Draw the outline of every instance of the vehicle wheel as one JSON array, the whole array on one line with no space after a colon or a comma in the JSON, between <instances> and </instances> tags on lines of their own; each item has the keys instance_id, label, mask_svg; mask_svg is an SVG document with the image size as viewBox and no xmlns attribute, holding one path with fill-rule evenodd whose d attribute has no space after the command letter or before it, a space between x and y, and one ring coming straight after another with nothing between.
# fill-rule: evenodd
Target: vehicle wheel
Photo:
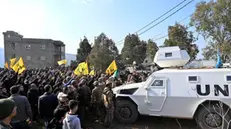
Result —
<instances>
[{"instance_id":1,"label":"vehicle wheel","mask_svg":"<svg viewBox=\"0 0 231 129\"><path fill-rule=\"evenodd\" d=\"M136 105L130 101L126 100L121 100L116 103L115 117L120 123L129 124L133 123L137 120L138 116L139 113L138 113Z\"/></svg>"},{"instance_id":2,"label":"vehicle wheel","mask_svg":"<svg viewBox=\"0 0 231 129\"><path fill-rule=\"evenodd\" d=\"M197 112L196 119L195 117L198 126L202 129L228 129L229 124L228 124L231 119L229 113L227 113L228 109L226 110L221 108L217 105L212 104L210 105L202 106L202 108L200 108L198 114ZM222 115L223 113L224 115L226 112L226 114L223 121Z\"/></svg>"}]
</instances>

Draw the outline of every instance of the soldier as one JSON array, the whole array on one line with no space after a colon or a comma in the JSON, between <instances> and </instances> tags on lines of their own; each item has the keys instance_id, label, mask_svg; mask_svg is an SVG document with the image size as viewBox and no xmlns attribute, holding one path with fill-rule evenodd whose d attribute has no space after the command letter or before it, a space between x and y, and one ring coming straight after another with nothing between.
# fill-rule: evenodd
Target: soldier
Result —
<instances>
[{"instance_id":1,"label":"soldier","mask_svg":"<svg viewBox=\"0 0 231 129\"><path fill-rule=\"evenodd\" d=\"M91 101L93 109L94 116L95 118L95 122L99 122L100 114L100 105L102 101L102 93L97 81L96 80L93 84L95 87L92 91Z\"/></svg>"},{"instance_id":2,"label":"soldier","mask_svg":"<svg viewBox=\"0 0 231 129\"><path fill-rule=\"evenodd\" d=\"M110 127L112 123L114 118L114 106L113 97L114 95L112 89L112 83L108 81L106 83L106 87L104 89L103 93L103 97L104 105L106 109L106 114L104 122L105 126L109 127L109 125Z\"/></svg>"}]
</instances>

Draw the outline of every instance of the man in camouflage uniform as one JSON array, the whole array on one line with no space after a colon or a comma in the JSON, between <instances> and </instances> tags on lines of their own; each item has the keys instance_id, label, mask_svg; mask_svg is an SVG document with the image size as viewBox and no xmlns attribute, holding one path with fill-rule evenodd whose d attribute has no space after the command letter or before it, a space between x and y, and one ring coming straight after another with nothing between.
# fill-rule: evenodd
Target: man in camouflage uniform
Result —
<instances>
[{"instance_id":1,"label":"man in camouflage uniform","mask_svg":"<svg viewBox=\"0 0 231 129\"><path fill-rule=\"evenodd\" d=\"M110 127L112 123L114 118L114 106L113 97L114 95L112 89L112 83L108 81L106 84L106 88L105 86L103 93L103 97L104 105L106 109L106 114L104 122L105 126L109 127L109 125Z\"/></svg>"},{"instance_id":2,"label":"man in camouflage uniform","mask_svg":"<svg viewBox=\"0 0 231 129\"><path fill-rule=\"evenodd\" d=\"M102 93L97 81L96 81L92 84L96 87L92 90L91 102L93 109L94 116L96 121L94 122L99 122L100 114L100 105L102 101Z\"/></svg>"}]
</instances>

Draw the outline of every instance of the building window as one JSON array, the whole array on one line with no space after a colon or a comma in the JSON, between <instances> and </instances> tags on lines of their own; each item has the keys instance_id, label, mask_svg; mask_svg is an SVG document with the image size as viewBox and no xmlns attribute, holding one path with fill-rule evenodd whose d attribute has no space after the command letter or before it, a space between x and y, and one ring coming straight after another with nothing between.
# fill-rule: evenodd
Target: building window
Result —
<instances>
[{"instance_id":1,"label":"building window","mask_svg":"<svg viewBox=\"0 0 231 129\"><path fill-rule=\"evenodd\" d=\"M31 49L31 45L25 45L26 50L27 49Z\"/></svg>"},{"instance_id":2,"label":"building window","mask_svg":"<svg viewBox=\"0 0 231 129\"><path fill-rule=\"evenodd\" d=\"M16 58L16 56L17 55L13 54L11 55L11 59L14 58Z\"/></svg>"},{"instance_id":3,"label":"building window","mask_svg":"<svg viewBox=\"0 0 231 129\"><path fill-rule=\"evenodd\" d=\"M15 49L15 43L11 43L10 46L12 49Z\"/></svg>"},{"instance_id":4,"label":"building window","mask_svg":"<svg viewBox=\"0 0 231 129\"><path fill-rule=\"evenodd\" d=\"M12 36L8 35L6 36L9 38Z\"/></svg>"},{"instance_id":5,"label":"building window","mask_svg":"<svg viewBox=\"0 0 231 129\"><path fill-rule=\"evenodd\" d=\"M41 45L41 49L44 50L46 49L46 45Z\"/></svg>"},{"instance_id":6,"label":"building window","mask_svg":"<svg viewBox=\"0 0 231 129\"><path fill-rule=\"evenodd\" d=\"M31 56L26 56L26 60L31 60Z\"/></svg>"},{"instance_id":7,"label":"building window","mask_svg":"<svg viewBox=\"0 0 231 129\"><path fill-rule=\"evenodd\" d=\"M41 56L40 59L41 60L46 60L46 57L45 56Z\"/></svg>"},{"instance_id":8,"label":"building window","mask_svg":"<svg viewBox=\"0 0 231 129\"><path fill-rule=\"evenodd\" d=\"M60 52L61 51L61 47L59 46L55 46L55 50L56 52Z\"/></svg>"},{"instance_id":9,"label":"building window","mask_svg":"<svg viewBox=\"0 0 231 129\"><path fill-rule=\"evenodd\" d=\"M172 53L165 53L165 57L172 57Z\"/></svg>"},{"instance_id":10,"label":"building window","mask_svg":"<svg viewBox=\"0 0 231 129\"><path fill-rule=\"evenodd\" d=\"M61 52L65 52L65 47L62 46L61 48Z\"/></svg>"}]
</instances>

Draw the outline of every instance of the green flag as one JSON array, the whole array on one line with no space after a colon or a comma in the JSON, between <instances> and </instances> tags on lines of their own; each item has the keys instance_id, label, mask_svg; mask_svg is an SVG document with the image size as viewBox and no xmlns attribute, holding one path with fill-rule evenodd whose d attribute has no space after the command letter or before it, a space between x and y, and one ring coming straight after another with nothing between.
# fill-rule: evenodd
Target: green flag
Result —
<instances>
[{"instance_id":1,"label":"green flag","mask_svg":"<svg viewBox=\"0 0 231 129\"><path fill-rule=\"evenodd\" d=\"M115 77L118 78L118 70L116 70L112 76L114 79Z\"/></svg>"}]
</instances>

